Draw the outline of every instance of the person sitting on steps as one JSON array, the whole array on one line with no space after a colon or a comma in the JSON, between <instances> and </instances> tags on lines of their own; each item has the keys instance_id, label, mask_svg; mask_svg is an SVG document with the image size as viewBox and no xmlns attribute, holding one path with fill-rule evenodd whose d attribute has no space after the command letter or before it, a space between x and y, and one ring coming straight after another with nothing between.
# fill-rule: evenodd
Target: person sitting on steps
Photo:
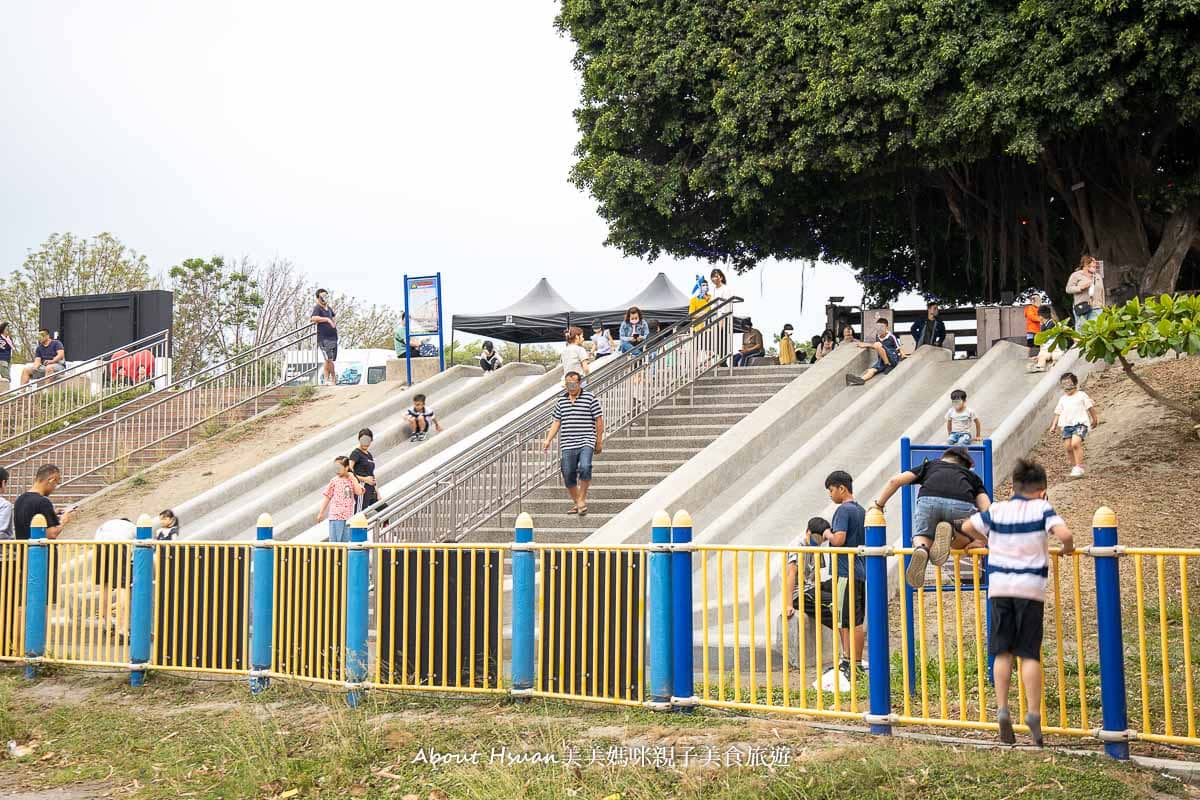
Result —
<instances>
[{"instance_id":1,"label":"person sitting on steps","mask_svg":"<svg viewBox=\"0 0 1200 800\"><path fill-rule=\"evenodd\" d=\"M752 358L764 356L765 352L762 333L754 327L751 318L746 318L746 328L742 335L742 346L739 352L733 355L733 367L748 366Z\"/></svg>"},{"instance_id":2,"label":"person sitting on steps","mask_svg":"<svg viewBox=\"0 0 1200 800\"><path fill-rule=\"evenodd\" d=\"M846 385L862 385L876 376L890 372L899 362L902 358L899 341L894 334L890 332L888 320L884 318L878 318L876 322L876 332L875 341L871 343L861 342L855 344L860 349L870 349L876 352L877 358L873 366L860 376L846 374Z\"/></svg>"}]
</instances>

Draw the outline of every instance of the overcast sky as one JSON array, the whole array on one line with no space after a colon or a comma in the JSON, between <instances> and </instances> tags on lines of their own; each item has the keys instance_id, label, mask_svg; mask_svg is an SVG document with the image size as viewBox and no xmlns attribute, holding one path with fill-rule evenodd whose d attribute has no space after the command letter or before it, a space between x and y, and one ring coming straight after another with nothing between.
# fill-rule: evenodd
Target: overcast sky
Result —
<instances>
[{"instance_id":1,"label":"overcast sky","mask_svg":"<svg viewBox=\"0 0 1200 800\"><path fill-rule=\"evenodd\" d=\"M52 232L112 232L162 270L192 256L287 257L329 288L401 306L402 275L442 271L447 314L489 311L512 302L544 275L576 306L616 303L632 295L662 270L686 293L704 263L666 259L650 264L603 246L605 227L592 200L569 184L579 80L570 63L572 45L552 28L557 4L551 0L449 3L216 1L181 3L124 0L47 3L7 3L0 32L0 267L8 272ZM771 263L732 281L765 334L792 322L802 337L822 328L824 299L835 293L857 302L862 293L845 267ZM801 273L806 273L804 311L800 309Z\"/></svg>"}]
</instances>

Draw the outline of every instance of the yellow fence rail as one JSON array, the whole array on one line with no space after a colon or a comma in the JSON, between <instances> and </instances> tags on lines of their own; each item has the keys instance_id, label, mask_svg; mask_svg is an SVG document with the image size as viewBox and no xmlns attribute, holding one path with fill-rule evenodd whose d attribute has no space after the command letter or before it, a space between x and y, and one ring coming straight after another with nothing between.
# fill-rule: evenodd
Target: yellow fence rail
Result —
<instances>
[{"instance_id":1,"label":"yellow fence rail","mask_svg":"<svg viewBox=\"0 0 1200 800\"><path fill-rule=\"evenodd\" d=\"M902 583L905 550L878 545L860 548L695 546L687 539L614 547L532 543L532 528L513 544L301 544L264 539L253 542L0 541L0 661L168 671L289 679L341 688L521 695L661 708L687 705L990 733L998 728L988 646L987 551L954 552L946 566L910 595ZM1051 550L1044 614L1042 725L1045 732L1068 737L1197 746L1194 600L1200 549L1124 548L1102 543L1067 555ZM680 672L664 677L664 634L674 660L695 683L679 690ZM1026 707L1020 680L1013 680L1013 708ZM1128 730L1112 729L1129 696ZM865 638L891 657L872 659Z\"/></svg>"},{"instance_id":2,"label":"yellow fence rail","mask_svg":"<svg viewBox=\"0 0 1200 800\"><path fill-rule=\"evenodd\" d=\"M25 656L25 616L27 579L26 574L28 542L24 541L0 541L0 662L21 661Z\"/></svg>"},{"instance_id":3,"label":"yellow fence rail","mask_svg":"<svg viewBox=\"0 0 1200 800\"><path fill-rule=\"evenodd\" d=\"M851 657L841 636L822 633L820 625L805 625L802 621L824 619L831 623L862 618L866 600L862 581L840 578L861 573L861 560L853 548L696 546L694 552L699 561L699 629L701 633L700 705L739 709L768 709L828 718L861 719L860 703L865 689L861 641L849 641L858 657ZM785 579L792 554L796 590L788 597ZM822 576L805 586L804 575Z\"/></svg>"}]
</instances>

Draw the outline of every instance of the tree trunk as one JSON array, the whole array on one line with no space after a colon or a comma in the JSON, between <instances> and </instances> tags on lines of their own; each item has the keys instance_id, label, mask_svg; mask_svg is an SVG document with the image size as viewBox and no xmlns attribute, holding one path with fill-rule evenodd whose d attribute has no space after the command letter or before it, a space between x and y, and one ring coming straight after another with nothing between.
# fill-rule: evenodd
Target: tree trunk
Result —
<instances>
[{"instance_id":1,"label":"tree trunk","mask_svg":"<svg viewBox=\"0 0 1200 800\"><path fill-rule=\"evenodd\" d=\"M1169 217L1164 226L1158 246L1141 273L1139 287L1142 294L1156 294L1173 292L1177 283L1184 258L1195 244L1197 234L1200 230L1200 207L1191 206L1176 211Z\"/></svg>"}]
</instances>

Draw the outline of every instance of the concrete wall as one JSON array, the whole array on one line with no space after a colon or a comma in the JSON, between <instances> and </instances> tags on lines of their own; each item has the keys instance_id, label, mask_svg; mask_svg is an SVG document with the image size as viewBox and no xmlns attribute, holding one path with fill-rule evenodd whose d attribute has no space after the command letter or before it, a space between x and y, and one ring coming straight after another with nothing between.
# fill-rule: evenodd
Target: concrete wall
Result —
<instances>
[{"instance_id":1,"label":"concrete wall","mask_svg":"<svg viewBox=\"0 0 1200 800\"><path fill-rule=\"evenodd\" d=\"M413 383L415 384L430 378L439 373L440 361L437 357L412 358L413 368ZM389 359L386 363L386 371L385 380L405 382L407 378L407 359ZM477 366L473 364L464 366Z\"/></svg>"}]
</instances>

